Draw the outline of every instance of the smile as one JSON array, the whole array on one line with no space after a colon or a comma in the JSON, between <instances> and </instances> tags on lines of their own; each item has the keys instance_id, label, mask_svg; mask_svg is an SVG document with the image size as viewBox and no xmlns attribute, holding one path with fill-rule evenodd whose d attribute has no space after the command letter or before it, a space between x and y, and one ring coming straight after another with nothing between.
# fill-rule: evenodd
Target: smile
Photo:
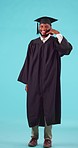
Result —
<instances>
[{"instance_id":1,"label":"smile","mask_svg":"<svg viewBox=\"0 0 78 148\"><path fill-rule=\"evenodd\" d=\"M47 32L45 31L41 31L42 34L45 34Z\"/></svg>"}]
</instances>

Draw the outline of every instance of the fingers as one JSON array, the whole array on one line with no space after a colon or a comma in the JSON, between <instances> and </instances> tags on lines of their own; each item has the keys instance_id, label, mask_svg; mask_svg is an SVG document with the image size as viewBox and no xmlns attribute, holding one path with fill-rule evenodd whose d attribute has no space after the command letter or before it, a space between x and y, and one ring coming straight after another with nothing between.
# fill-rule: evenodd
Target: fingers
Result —
<instances>
[{"instance_id":1,"label":"fingers","mask_svg":"<svg viewBox=\"0 0 78 148\"><path fill-rule=\"evenodd\" d=\"M51 28L50 31L49 31L45 34L51 34L51 35L55 34L59 34L60 32L56 30Z\"/></svg>"},{"instance_id":2,"label":"fingers","mask_svg":"<svg viewBox=\"0 0 78 148\"><path fill-rule=\"evenodd\" d=\"M52 35L53 34L52 29L45 34L51 34Z\"/></svg>"},{"instance_id":3,"label":"fingers","mask_svg":"<svg viewBox=\"0 0 78 148\"><path fill-rule=\"evenodd\" d=\"M28 86L27 84L25 88L26 92L28 92Z\"/></svg>"},{"instance_id":4,"label":"fingers","mask_svg":"<svg viewBox=\"0 0 78 148\"><path fill-rule=\"evenodd\" d=\"M52 29L53 34L59 34L60 32L54 29Z\"/></svg>"}]
</instances>

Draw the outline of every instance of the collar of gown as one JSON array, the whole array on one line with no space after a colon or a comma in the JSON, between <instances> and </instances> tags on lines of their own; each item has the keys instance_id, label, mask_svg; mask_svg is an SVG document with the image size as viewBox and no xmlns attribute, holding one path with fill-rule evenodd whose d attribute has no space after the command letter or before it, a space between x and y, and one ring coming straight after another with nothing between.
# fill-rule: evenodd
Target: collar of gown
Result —
<instances>
[{"instance_id":1,"label":"collar of gown","mask_svg":"<svg viewBox=\"0 0 78 148\"><path fill-rule=\"evenodd\" d=\"M48 35L48 36L44 38L41 36L40 37L40 38L43 42L44 43L50 38L51 34Z\"/></svg>"}]
</instances>

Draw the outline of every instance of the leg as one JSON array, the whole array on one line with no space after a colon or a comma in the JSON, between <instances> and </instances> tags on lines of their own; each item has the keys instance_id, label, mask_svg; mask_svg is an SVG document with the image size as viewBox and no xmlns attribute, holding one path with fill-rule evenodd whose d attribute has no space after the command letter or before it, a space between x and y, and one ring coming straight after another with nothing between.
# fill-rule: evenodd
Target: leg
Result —
<instances>
[{"instance_id":1,"label":"leg","mask_svg":"<svg viewBox=\"0 0 78 148\"><path fill-rule=\"evenodd\" d=\"M45 121L44 135L44 140L45 138L44 142L44 146L43 144L44 148L50 148L52 145L52 140L51 142L52 136L52 125L48 126L47 125Z\"/></svg>"},{"instance_id":2,"label":"leg","mask_svg":"<svg viewBox=\"0 0 78 148\"><path fill-rule=\"evenodd\" d=\"M32 136L30 137L33 137L37 139L39 138L39 135L38 126L34 126L36 127L32 127Z\"/></svg>"},{"instance_id":3,"label":"leg","mask_svg":"<svg viewBox=\"0 0 78 148\"><path fill-rule=\"evenodd\" d=\"M34 126L36 127L32 127L32 133L31 137L32 137L29 143L28 142L28 146L33 147L35 147L37 144L38 136L39 138L38 126Z\"/></svg>"},{"instance_id":4,"label":"leg","mask_svg":"<svg viewBox=\"0 0 78 148\"><path fill-rule=\"evenodd\" d=\"M45 122L44 135L44 139L52 139L52 125L47 126L46 122Z\"/></svg>"}]
</instances>

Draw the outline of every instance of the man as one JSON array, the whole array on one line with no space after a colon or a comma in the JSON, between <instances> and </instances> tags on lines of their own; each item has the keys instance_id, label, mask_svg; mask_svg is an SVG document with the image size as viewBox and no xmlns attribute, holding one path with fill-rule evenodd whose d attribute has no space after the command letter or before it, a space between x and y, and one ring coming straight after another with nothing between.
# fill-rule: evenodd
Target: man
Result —
<instances>
[{"instance_id":1,"label":"man","mask_svg":"<svg viewBox=\"0 0 78 148\"><path fill-rule=\"evenodd\" d=\"M26 84L27 98L27 115L29 126L30 127L32 127L32 134L31 139L28 145L31 146L35 146L37 145L37 141L39 137L38 126L45 126L44 131L44 142L43 146L47 148L51 147L52 145L52 125L55 124L60 124L61 122L61 103L60 84L60 78L61 62L61 58L62 56L70 54L72 47L70 43L60 34L60 32L52 28L51 23L52 23L58 20L53 18L47 17L42 17L35 20L37 23L37 33L40 33L40 37L31 41L28 47L28 50L25 62L18 78L18 82L19 81L25 84ZM56 34L56 37L52 36ZM39 22L39 27L38 25Z\"/></svg>"}]
</instances>

